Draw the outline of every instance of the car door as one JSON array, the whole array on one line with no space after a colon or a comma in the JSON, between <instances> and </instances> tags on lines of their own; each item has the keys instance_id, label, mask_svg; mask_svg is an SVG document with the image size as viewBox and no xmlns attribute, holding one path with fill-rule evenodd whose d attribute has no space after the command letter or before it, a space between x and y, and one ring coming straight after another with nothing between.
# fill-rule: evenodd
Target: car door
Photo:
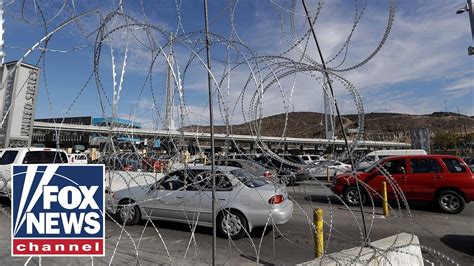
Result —
<instances>
[{"instance_id":1,"label":"car door","mask_svg":"<svg viewBox=\"0 0 474 266\"><path fill-rule=\"evenodd\" d=\"M438 181L444 177L443 169L440 164L436 159L430 158L410 158L408 173L408 177L406 182L408 188L406 194L407 198L414 200L433 200L433 194L436 189Z\"/></svg>"},{"instance_id":2,"label":"car door","mask_svg":"<svg viewBox=\"0 0 474 266\"><path fill-rule=\"evenodd\" d=\"M19 151L15 150L8 150L3 153L1 158L0 159L0 191L2 191L10 193L11 191L11 165L15 163L15 162L19 156L18 155Z\"/></svg>"},{"instance_id":3,"label":"car door","mask_svg":"<svg viewBox=\"0 0 474 266\"><path fill-rule=\"evenodd\" d=\"M382 182L385 181L387 182L387 190L389 198L395 198L395 191L398 191L398 185L404 193L407 188L407 177L405 169L406 169L406 159L388 159L380 163L380 166L377 167L378 170L373 172L372 174L367 177L366 182L371 188L378 193L371 191L372 195L382 194ZM384 174L389 174L387 176Z\"/></svg>"},{"instance_id":4,"label":"car door","mask_svg":"<svg viewBox=\"0 0 474 266\"><path fill-rule=\"evenodd\" d=\"M187 195L184 207L189 220L198 221L202 223L212 223L212 180L210 171L202 171L196 177L194 183L199 185L194 188L194 192ZM216 209L218 210L225 207L229 202L230 191L232 191L232 185L228 177L223 173L219 171L216 171Z\"/></svg>"},{"instance_id":5,"label":"car door","mask_svg":"<svg viewBox=\"0 0 474 266\"><path fill-rule=\"evenodd\" d=\"M148 193L147 198L142 204L142 206L149 216L153 218L159 218L179 220L185 220L184 203L186 194L184 190L184 170L178 170L180 171L175 171L166 176L154 186L153 185Z\"/></svg>"}]
</instances>

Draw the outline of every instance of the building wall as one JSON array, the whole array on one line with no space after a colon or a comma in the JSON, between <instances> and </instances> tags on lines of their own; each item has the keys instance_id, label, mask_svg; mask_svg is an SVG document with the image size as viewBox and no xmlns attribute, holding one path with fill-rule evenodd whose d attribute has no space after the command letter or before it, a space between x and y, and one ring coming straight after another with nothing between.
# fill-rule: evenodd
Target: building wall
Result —
<instances>
[{"instance_id":1,"label":"building wall","mask_svg":"<svg viewBox=\"0 0 474 266\"><path fill-rule=\"evenodd\" d=\"M0 70L0 75L2 78L2 89L0 92L0 111L1 117L0 121L5 121L1 126L0 135L1 140L4 147L13 146L30 146L33 132L33 122L35 114L36 98L39 80L39 68L24 63L18 64L15 62L10 62L3 65Z\"/></svg>"}]
</instances>

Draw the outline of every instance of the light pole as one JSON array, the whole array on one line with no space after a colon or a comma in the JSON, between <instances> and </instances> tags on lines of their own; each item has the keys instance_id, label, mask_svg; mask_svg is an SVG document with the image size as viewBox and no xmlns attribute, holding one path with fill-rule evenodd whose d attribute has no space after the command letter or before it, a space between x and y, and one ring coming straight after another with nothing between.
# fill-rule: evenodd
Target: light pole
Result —
<instances>
[{"instance_id":1,"label":"light pole","mask_svg":"<svg viewBox=\"0 0 474 266\"><path fill-rule=\"evenodd\" d=\"M456 11L456 14L460 14L466 12L468 12L470 21L471 33L472 40L474 43L474 8L472 0L467 0L467 2L465 6L461 8ZM468 54L470 55L474 55L474 45L473 47L472 45L468 47Z\"/></svg>"}]
</instances>

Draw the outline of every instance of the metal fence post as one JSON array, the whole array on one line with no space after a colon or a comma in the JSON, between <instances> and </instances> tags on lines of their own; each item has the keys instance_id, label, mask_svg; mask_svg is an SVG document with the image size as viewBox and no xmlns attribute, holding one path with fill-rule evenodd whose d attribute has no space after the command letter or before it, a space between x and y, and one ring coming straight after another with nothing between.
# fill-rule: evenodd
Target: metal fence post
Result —
<instances>
[{"instance_id":1,"label":"metal fence post","mask_svg":"<svg viewBox=\"0 0 474 266\"><path fill-rule=\"evenodd\" d=\"M382 187L383 205L383 214L386 218L387 217L389 213L388 210L388 203L387 186L386 181L382 181Z\"/></svg>"},{"instance_id":2,"label":"metal fence post","mask_svg":"<svg viewBox=\"0 0 474 266\"><path fill-rule=\"evenodd\" d=\"M315 251L315 257L318 258L322 257L322 256L324 252L324 245L323 224L323 210L320 208L316 208L314 211L314 218L313 216L315 229L314 235Z\"/></svg>"}]
</instances>

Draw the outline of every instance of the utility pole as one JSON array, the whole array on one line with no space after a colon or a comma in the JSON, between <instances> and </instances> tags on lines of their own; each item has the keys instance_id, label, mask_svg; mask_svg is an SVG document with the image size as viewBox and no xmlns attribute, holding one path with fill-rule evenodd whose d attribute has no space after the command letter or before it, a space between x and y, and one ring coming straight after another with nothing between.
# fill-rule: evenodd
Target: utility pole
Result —
<instances>
[{"instance_id":1,"label":"utility pole","mask_svg":"<svg viewBox=\"0 0 474 266\"><path fill-rule=\"evenodd\" d=\"M456 11L456 14L460 14L466 12L468 12L469 16L471 31L471 36L473 44L474 42L474 8L473 1L471 0L467 0L467 2L465 6L461 8ZM474 55L474 45L472 45L468 47L468 55Z\"/></svg>"},{"instance_id":2,"label":"utility pole","mask_svg":"<svg viewBox=\"0 0 474 266\"><path fill-rule=\"evenodd\" d=\"M331 81L324 77L325 82L324 85L324 92L323 90L324 96L324 113L325 133L325 138L328 139L333 139L334 137L334 121L331 109L331 107L329 99L329 92L328 83Z\"/></svg>"},{"instance_id":3,"label":"utility pole","mask_svg":"<svg viewBox=\"0 0 474 266\"><path fill-rule=\"evenodd\" d=\"M4 26L3 11L3 0L0 0L0 62L2 66L4 64L4 60L5 54L3 50L3 46L4 42L3 37L4 31L3 24Z\"/></svg>"},{"instance_id":4,"label":"utility pole","mask_svg":"<svg viewBox=\"0 0 474 266\"><path fill-rule=\"evenodd\" d=\"M174 105L174 88L175 86L173 81L173 77L172 73L174 65L174 60L173 41L174 37L171 33L170 40L170 50L168 58L167 77L166 83L165 108L165 129L169 131L175 130L174 121L173 109Z\"/></svg>"},{"instance_id":5,"label":"utility pole","mask_svg":"<svg viewBox=\"0 0 474 266\"><path fill-rule=\"evenodd\" d=\"M204 18L205 26L204 30L205 36L206 58L206 65L208 84L209 116L210 135L211 149L210 154L211 170L212 192L212 229L213 233L212 246L212 265L216 265L216 252L217 248L216 235L217 235L216 228L216 182L215 178L216 174L215 167L215 160L214 151L215 147L214 140L214 129L213 116L212 93L212 88L211 65L209 32L208 11L208 0L203 0L204 8Z\"/></svg>"}]
</instances>

